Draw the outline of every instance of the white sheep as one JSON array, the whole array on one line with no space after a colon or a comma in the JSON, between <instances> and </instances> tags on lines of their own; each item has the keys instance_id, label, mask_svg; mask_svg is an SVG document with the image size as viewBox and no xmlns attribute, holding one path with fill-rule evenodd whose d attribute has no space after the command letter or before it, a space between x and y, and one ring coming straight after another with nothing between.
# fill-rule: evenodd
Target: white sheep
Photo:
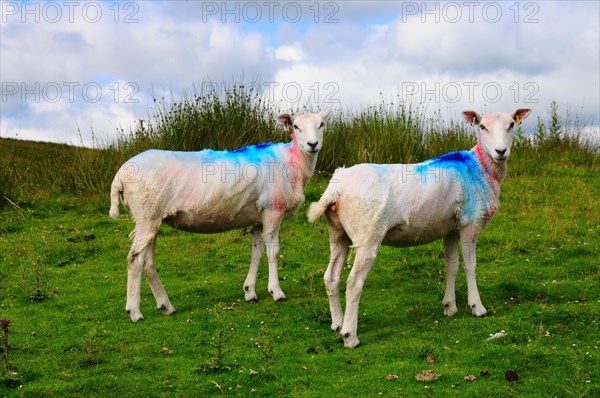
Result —
<instances>
[{"instance_id":1,"label":"white sheep","mask_svg":"<svg viewBox=\"0 0 600 398\"><path fill-rule=\"evenodd\" d=\"M179 229L199 233L215 233L250 226L252 230L252 250L250 267L244 286L246 301L257 301L255 287L259 262L266 246L269 268L268 290L276 302L286 298L279 285L277 262L279 250L279 231L281 222L293 215L304 201L303 189L314 172L319 151L322 147L324 123L330 112L328 108L318 113L306 113L295 118L288 114L278 116L277 121L287 127L293 127L292 143L264 144L246 147L235 151L216 151L182 152L155 150L145 151L126 162L117 173L112 184L110 216L117 219L119 212L119 196L131 214L135 227L130 236L134 240L127 258L128 274L126 310L134 323L143 318L140 308L140 290L142 269L146 276L159 308L167 315L175 311L159 278L155 266L156 236L162 222Z\"/></svg>"},{"instance_id":2,"label":"white sheep","mask_svg":"<svg viewBox=\"0 0 600 398\"><path fill-rule=\"evenodd\" d=\"M458 266L458 243L462 241L462 253L468 288L468 302L474 315L483 316L487 312L481 302L476 283L475 244L480 231L490 221L497 209L501 183L506 174L506 161L510 154L514 124L518 124L530 114L531 109L518 109L511 114L497 113L481 116L473 111L464 111L463 116L467 122L480 127L477 145L470 151L453 152L418 164L361 164L345 169L338 169L318 202L311 204L308 213L309 221L313 222L325 213L328 223L330 246L330 261L324 279L329 299L333 330L342 334L346 347L356 347L359 343L357 336L358 306L364 283L381 245L401 247L416 246L443 238L447 276L446 290L443 302L445 316L453 316L457 311L455 296L455 283ZM355 260L347 281L345 315L341 307L339 293L340 277L350 247L355 248Z\"/></svg>"}]
</instances>

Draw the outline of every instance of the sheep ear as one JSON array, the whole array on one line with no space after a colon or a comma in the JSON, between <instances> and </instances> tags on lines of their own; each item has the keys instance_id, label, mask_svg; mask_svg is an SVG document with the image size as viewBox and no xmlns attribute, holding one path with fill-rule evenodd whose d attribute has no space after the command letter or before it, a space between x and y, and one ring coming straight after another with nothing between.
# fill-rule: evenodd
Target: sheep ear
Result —
<instances>
[{"instance_id":1,"label":"sheep ear","mask_svg":"<svg viewBox=\"0 0 600 398\"><path fill-rule=\"evenodd\" d=\"M524 119L528 117L531 112L531 108L520 108L516 110L511 114L511 115L514 120L520 125Z\"/></svg>"},{"instance_id":2,"label":"sheep ear","mask_svg":"<svg viewBox=\"0 0 600 398\"><path fill-rule=\"evenodd\" d=\"M479 125L480 121L481 121L481 117L477 112L470 110L466 110L462 112L463 117L471 126L478 125Z\"/></svg>"},{"instance_id":3,"label":"sheep ear","mask_svg":"<svg viewBox=\"0 0 600 398\"><path fill-rule=\"evenodd\" d=\"M329 105L328 107L321 111L319 114L322 118L324 120L326 120L330 114L331 112L331 108Z\"/></svg>"},{"instance_id":4,"label":"sheep ear","mask_svg":"<svg viewBox=\"0 0 600 398\"><path fill-rule=\"evenodd\" d=\"M277 122L287 128L293 127L294 117L289 114L285 113L280 115L277 118Z\"/></svg>"}]
</instances>

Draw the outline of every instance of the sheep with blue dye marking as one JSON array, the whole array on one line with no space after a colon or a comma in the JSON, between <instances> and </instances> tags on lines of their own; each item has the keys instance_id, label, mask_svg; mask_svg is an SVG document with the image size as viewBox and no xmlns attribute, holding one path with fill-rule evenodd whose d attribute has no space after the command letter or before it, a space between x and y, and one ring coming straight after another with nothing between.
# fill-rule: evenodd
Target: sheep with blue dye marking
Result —
<instances>
[{"instance_id":1,"label":"sheep with blue dye marking","mask_svg":"<svg viewBox=\"0 0 600 398\"><path fill-rule=\"evenodd\" d=\"M330 112L328 108L318 113L306 113L295 118L287 113L278 116L277 121L287 127L293 127L292 141L288 143L254 145L234 151L214 151L209 149L197 152L185 152L150 150L137 155L125 163L117 173L111 187L111 206L109 214L113 218L119 217L119 197L128 209L135 224L131 237L133 241L127 258L128 273L126 310L134 323L144 318L140 310L140 296L141 276L144 271L158 307L167 315L175 311L158 276L155 264L156 238L159 227L163 222L175 228L198 233L215 233L251 226L252 236L252 250L250 266L244 287L246 301L257 301L255 287L259 263L266 247L269 267L268 289L275 301L285 300L285 295L280 288L277 267L277 259L279 252L279 231L281 222L293 215L304 201L304 189L315 169L318 153L322 147L324 124Z\"/></svg>"},{"instance_id":2,"label":"sheep with blue dye marking","mask_svg":"<svg viewBox=\"0 0 600 398\"><path fill-rule=\"evenodd\" d=\"M330 245L330 260L324 279L329 299L333 330L342 334L345 346L354 347L360 344L357 336L358 306L364 283L381 245L400 247L415 246L443 239L447 274L446 290L443 302L445 316L453 316L457 311L455 296L455 283L458 266L458 246L461 241L464 267L467 276L468 302L474 315L483 316L487 312L481 302L476 283L475 244L480 231L487 225L497 210L501 183L506 174L506 161L510 155L514 127L530 114L531 109L518 109L511 114L495 113L482 116L473 111L464 111L463 116L467 122L480 128L477 144L471 151L454 152L417 164L361 164L348 168L336 170L327 188L318 202L311 204L308 213L309 221L313 222L325 213L328 224ZM355 248L355 259L346 285L346 311L342 311L339 293L340 278L350 247Z\"/></svg>"}]
</instances>

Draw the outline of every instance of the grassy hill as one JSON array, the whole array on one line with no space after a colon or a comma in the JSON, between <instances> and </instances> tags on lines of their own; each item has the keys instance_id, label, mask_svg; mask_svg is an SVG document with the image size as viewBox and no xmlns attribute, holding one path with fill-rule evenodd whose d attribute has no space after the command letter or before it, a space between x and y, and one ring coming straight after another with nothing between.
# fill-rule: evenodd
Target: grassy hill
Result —
<instances>
[{"instance_id":1,"label":"grassy hill","mask_svg":"<svg viewBox=\"0 0 600 398\"><path fill-rule=\"evenodd\" d=\"M86 197L63 193L0 208L0 318L9 319L8 351L0 338L0 351L11 367L0 361L0 396L63 397L112 395L121 397L270 396L311 397L381 396L590 397L600 395L599 373L600 255L600 191L597 168L584 164L571 164L568 157L554 157L537 175L510 173L503 185L500 210L478 241L478 283L483 303L490 313L484 318L473 318L468 307L464 274L460 270L457 285L458 315L444 318L441 302L444 293L445 275L441 242L409 249L382 248L364 289L359 316L359 334L363 345L354 350L344 349L340 338L331 331L328 304L322 280L329 253L326 223L308 224L305 218L307 204L281 228L280 283L289 301L275 304L268 293L266 263L262 262L257 287L260 303L245 303L242 288L250 257L251 239L240 230L214 235L194 235L162 226L158 236L157 267L177 312L167 318L154 308L154 299L145 281L142 285L142 306L146 320L134 325L125 312L126 258L130 243L127 235L134 225L125 213L118 221L108 218L108 195ZM306 189L307 203L317 199L328 181L316 175ZM417 382L416 375L431 368L440 376L432 382ZM513 384L505 379L507 369L518 373L519 381ZM505 338L486 341L491 334L504 330ZM464 380L474 374L476 381Z\"/></svg>"},{"instance_id":2,"label":"grassy hill","mask_svg":"<svg viewBox=\"0 0 600 398\"><path fill-rule=\"evenodd\" d=\"M92 149L61 144L20 140L5 138L0 138L0 206L5 205L10 201L15 202L27 202L57 194L68 194L87 195L100 193L100 187L93 186L106 178L108 170L102 170L102 160L110 161L111 157L106 149ZM119 159L115 159L114 163L110 162L110 168L118 168Z\"/></svg>"}]
</instances>

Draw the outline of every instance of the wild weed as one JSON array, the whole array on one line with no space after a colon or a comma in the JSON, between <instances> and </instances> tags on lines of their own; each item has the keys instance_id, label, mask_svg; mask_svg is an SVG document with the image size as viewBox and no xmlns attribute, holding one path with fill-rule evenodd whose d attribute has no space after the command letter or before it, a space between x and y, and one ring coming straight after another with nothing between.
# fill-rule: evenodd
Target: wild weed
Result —
<instances>
[{"instance_id":1,"label":"wild weed","mask_svg":"<svg viewBox=\"0 0 600 398\"><path fill-rule=\"evenodd\" d=\"M82 344L79 349L81 356L80 364L83 366L94 366L100 364L102 361L102 357L104 353L103 341L102 340L105 332L101 327L100 322L96 321L92 327L87 332L84 336Z\"/></svg>"},{"instance_id":2,"label":"wild weed","mask_svg":"<svg viewBox=\"0 0 600 398\"><path fill-rule=\"evenodd\" d=\"M43 262L41 256L36 259L38 260L28 261L21 265L18 272L21 282L20 287L26 295L29 300L41 302L50 297L51 290L50 285L50 274L45 263Z\"/></svg>"},{"instance_id":3,"label":"wild weed","mask_svg":"<svg viewBox=\"0 0 600 398\"><path fill-rule=\"evenodd\" d=\"M223 319L222 315L216 306L211 311L216 320L216 327L215 332L211 340L207 341L207 353L209 357L206 361L198 366L197 371L208 373L218 373L230 370L232 366L225 361L226 356L233 350L227 345L233 336L232 332L228 330Z\"/></svg>"},{"instance_id":4,"label":"wild weed","mask_svg":"<svg viewBox=\"0 0 600 398\"><path fill-rule=\"evenodd\" d=\"M271 372L274 365L275 353L274 351L275 343L266 324L263 323L261 326L261 336L257 339L256 346L259 351L262 363L261 368L262 374L267 377L271 376Z\"/></svg>"},{"instance_id":5,"label":"wild weed","mask_svg":"<svg viewBox=\"0 0 600 398\"><path fill-rule=\"evenodd\" d=\"M0 348L0 352L2 355L2 366L3 374L11 374L12 370L12 366L10 360L10 354L11 346L9 343L9 331L10 321L6 318L2 318L0 321L0 326L2 330L2 334Z\"/></svg>"}]
</instances>

